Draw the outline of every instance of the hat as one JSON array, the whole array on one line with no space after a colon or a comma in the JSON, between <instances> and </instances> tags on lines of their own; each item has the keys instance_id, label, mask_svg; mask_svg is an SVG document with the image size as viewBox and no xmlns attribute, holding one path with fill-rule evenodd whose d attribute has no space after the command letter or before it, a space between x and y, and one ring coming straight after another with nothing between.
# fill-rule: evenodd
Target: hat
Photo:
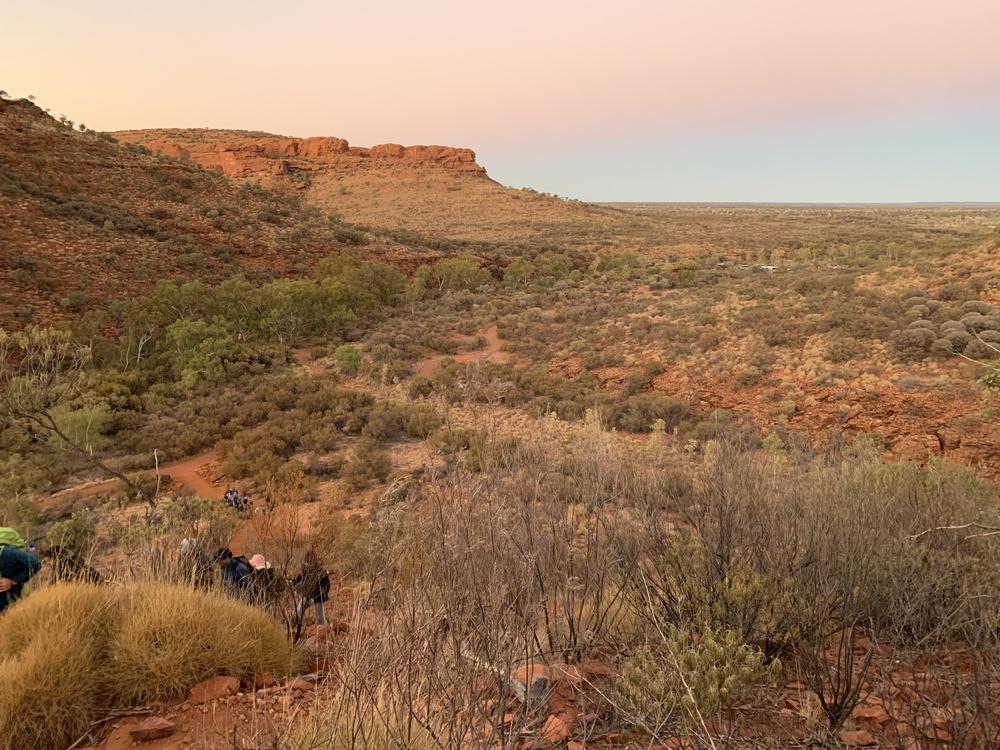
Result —
<instances>
[{"instance_id":1,"label":"hat","mask_svg":"<svg viewBox=\"0 0 1000 750\"><path fill-rule=\"evenodd\" d=\"M252 556L249 561L250 565L256 570L271 568L271 564L265 560L263 555L258 553Z\"/></svg>"}]
</instances>

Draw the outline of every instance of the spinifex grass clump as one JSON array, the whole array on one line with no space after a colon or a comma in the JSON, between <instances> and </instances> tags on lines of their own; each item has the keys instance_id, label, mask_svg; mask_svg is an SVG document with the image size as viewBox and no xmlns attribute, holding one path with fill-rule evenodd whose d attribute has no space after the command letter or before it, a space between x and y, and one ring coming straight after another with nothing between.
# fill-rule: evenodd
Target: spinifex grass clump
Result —
<instances>
[{"instance_id":1,"label":"spinifex grass clump","mask_svg":"<svg viewBox=\"0 0 1000 750\"><path fill-rule=\"evenodd\" d=\"M194 683L222 673L245 678L260 672L287 673L291 662L291 650L280 626L259 610L219 595L166 584L136 584L119 587L98 587L85 584L59 584L36 592L12 608L0 620L0 742L0 750L63 748L83 734L94 719L113 707L181 696Z\"/></svg>"}]
</instances>

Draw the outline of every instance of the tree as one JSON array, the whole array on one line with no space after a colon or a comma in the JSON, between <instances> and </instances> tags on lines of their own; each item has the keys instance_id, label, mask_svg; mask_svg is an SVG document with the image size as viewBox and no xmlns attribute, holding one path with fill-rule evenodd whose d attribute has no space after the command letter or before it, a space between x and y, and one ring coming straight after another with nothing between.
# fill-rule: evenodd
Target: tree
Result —
<instances>
[{"instance_id":1,"label":"tree","mask_svg":"<svg viewBox=\"0 0 1000 750\"><path fill-rule=\"evenodd\" d=\"M520 286L526 284L529 279L535 274L536 268L532 262L522 257L517 257L508 264L504 271L504 280L508 283L514 286Z\"/></svg>"},{"instance_id":2,"label":"tree","mask_svg":"<svg viewBox=\"0 0 1000 750\"><path fill-rule=\"evenodd\" d=\"M432 266L432 272L437 281L438 288L444 290L474 290L489 282L491 277L487 269L480 267L478 260L471 253L467 252L457 257L441 259Z\"/></svg>"},{"instance_id":3,"label":"tree","mask_svg":"<svg viewBox=\"0 0 1000 750\"><path fill-rule=\"evenodd\" d=\"M99 459L71 429L66 429L60 418L83 394L82 386L91 358L91 348L73 341L68 331L32 326L23 331L10 333L0 328L0 427L22 425L38 430L85 459L94 467L123 482L130 491L141 497L143 493L134 482Z\"/></svg>"}]
</instances>

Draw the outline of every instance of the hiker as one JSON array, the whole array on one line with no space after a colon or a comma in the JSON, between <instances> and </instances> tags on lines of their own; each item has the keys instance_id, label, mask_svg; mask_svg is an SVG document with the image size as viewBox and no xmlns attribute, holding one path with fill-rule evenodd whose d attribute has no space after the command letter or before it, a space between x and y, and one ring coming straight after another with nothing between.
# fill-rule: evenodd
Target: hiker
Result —
<instances>
[{"instance_id":1,"label":"hiker","mask_svg":"<svg viewBox=\"0 0 1000 750\"><path fill-rule=\"evenodd\" d=\"M244 556L234 556L230 548L222 548L215 554L215 561L221 569L223 586L233 595L240 598L251 598L253 581L251 566Z\"/></svg>"},{"instance_id":2,"label":"hiker","mask_svg":"<svg viewBox=\"0 0 1000 750\"><path fill-rule=\"evenodd\" d=\"M234 488L229 488L224 495L224 500L229 507L234 510L239 511L241 503L241 499L238 491Z\"/></svg>"},{"instance_id":3,"label":"hiker","mask_svg":"<svg viewBox=\"0 0 1000 750\"><path fill-rule=\"evenodd\" d=\"M100 584L103 580L101 574L83 560L72 550L64 549L59 545L52 545L46 551L46 555L52 563L53 581L76 581Z\"/></svg>"},{"instance_id":4,"label":"hiker","mask_svg":"<svg viewBox=\"0 0 1000 750\"><path fill-rule=\"evenodd\" d=\"M326 621L324 605L329 596L330 580L329 576L323 568L314 552L311 550L306 553L300 573L292 580L302 597L297 608L297 618L301 622L310 603L315 604L316 622L320 625L326 625Z\"/></svg>"},{"instance_id":5,"label":"hiker","mask_svg":"<svg viewBox=\"0 0 1000 750\"><path fill-rule=\"evenodd\" d=\"M24 585L41 569L41 561L27 549L27 545L17 532L10 528L0 528L0 614L21 596Z\"/></svg>"},{"instance_id":6,"label":"hiker","mask_svg":"<svg viewBox=\"0 0 1000 750\"><path fill-rule=\"evenodd\" d=\"M284 589L284 581L277 575L270 562L266 561L264 555L258 553L252 556L249 561L252 570L254 595L255 601L262 606L270 606L277 602Z\"/></svg>"}]
</instances>

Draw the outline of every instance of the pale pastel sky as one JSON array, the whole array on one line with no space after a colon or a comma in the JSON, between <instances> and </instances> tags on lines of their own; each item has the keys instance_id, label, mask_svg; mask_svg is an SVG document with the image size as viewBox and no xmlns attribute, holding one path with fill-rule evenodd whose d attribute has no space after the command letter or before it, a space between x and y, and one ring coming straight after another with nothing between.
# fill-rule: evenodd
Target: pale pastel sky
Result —
<instances>
[{"instance_id":1,"label":"pale pastel sky","mask_svg":"<svg viewBox=\"0 0 1000 750\"><path fill-rule=\"evenodd\" d=\"M500 3L448 0L372 0L368 2L179 0L157 5L129 0L8 0L0 6L0 86L14 95L35 94L39 104L100 130L154 127L218 127L256 129L298 136L336 135L362 146L386 141L472 146L492 176L503 182L590 200L737 201L1000 201L1000 0L604 0L506 0Z\"/></svg>"}]
</instances>

